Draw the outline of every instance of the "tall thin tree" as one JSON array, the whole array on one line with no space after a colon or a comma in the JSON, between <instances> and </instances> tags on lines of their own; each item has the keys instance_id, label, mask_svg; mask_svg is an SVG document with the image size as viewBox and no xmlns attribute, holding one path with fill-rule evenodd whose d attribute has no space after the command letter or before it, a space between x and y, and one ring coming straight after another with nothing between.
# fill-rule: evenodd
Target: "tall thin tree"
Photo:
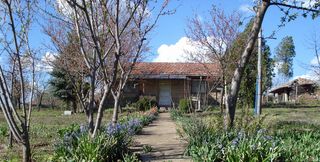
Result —
<instances>
[{"instance_id":1,"label":"tall thin tree","mask_svg":"<svg viewBox=\"0 0 320 162\"><path fill-rule=\"evenodd\" d=\"M18 113L13 105L14 101L11 96L12 92L9 88L9 84L5 77L5 64L0 64L0 106L3 112L8 125L15 140L21 145L23 154L23 161L27 162L31 161L31 150L29 136L29 132L32 106L26 107L26 97L27 92L26 83L27 76L31 77L33 83L34 81L34 68L35 70L34 61L34 54L30 47L29 40L29 32L33 18L33 7L37 1L30 0L28 1L6 0L2 0L1 2L0 8L3 13L4 18L1 19L1 36L2 40L1 44L8 56L14 58L16 70L21 92L21 99L22 113ZM33 94L33 88L31 87L30 99L29 102L31 102ZM26 73L25 66L32 70ZM30 60L31 64L26 63L26 60ZM11 70L15 72L15 69Z\"/></svg>"},{"instance_id":2,"label":"tall thin tree","mask_svg":"<svg viewBox=\"0 0 320 162\"><path fill-rule=\"evenodd\" d=\"M277 62L278 66L278 73L279 77L282 77L284 82L287 82L293 75L293 58L294 58L296 54L295 51L295 47L294 43L293 38L292 36L288 36L284 37L276 49L275 61Z\"/></svg>"},{"instance_id":3,"label":"tall thin tree","mask_svg":"<svg viewBox=\"0 0 320 162\"><path fill-rule=\"evenodd\" d=\"M286 0L262 0L262 2L256 6L257 8L257 13L254 19L254 22L249 36L247 42L245 49L242 54L241 58L237 64L237 68L234 71L230 88L227 93L228 93L226 102L226 106L229 111L230 122L228 126L233 127L234 123L235 113L238 96L239 89L245 66L250 58L262 24L265 15L268 8L273 5L279 7L284 12L284 16L282 18L282 22L290 21L294 20L297 16L297 14L292 14L289 10L295 9L303 11L302 16L306 16L310 13L313 18L319 16L320 2L316 1L314 5L304 6L302 1L299 3L295 0L291 4Z\"/></svg>"},{"instance_id":4,"label":"tall thin tree","mask_svg":"<svg viewBox=\"0 0 320 162\"><path fill-rule=\"evenodd\" d=\"M230 82L231 71L229 70L228 65L233 64L230 62L237 62L231 58L231 51L230 49L239 34L240 29L241 15L235 11L230 14L226 14L222 9L220 9L213 5L209 13L209 17L205 20L202 20L196 15L188 21L187 35L191 40L193 46L197 47L197 51L187 51L191 54L189 60L202 63L214 63L218 64L221 71L221 77L217 79L220 84L215 84L215 86L219 86L223 85L220 103L220 109L223 114L223 107L224 95L227 89L227 86Z\"/></svg>"}]
</instances>

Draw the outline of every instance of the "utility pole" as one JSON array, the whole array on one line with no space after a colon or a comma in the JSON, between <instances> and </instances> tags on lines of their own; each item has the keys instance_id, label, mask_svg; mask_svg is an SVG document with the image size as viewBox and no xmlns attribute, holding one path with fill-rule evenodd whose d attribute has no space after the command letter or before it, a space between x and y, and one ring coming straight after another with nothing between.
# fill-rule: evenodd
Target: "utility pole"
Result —
<instances>
[{"instance_id":1,"label":"utility pole","mask_svg":"<svg viewBox=\"0 0 320 162\"><path fill-rule=\"evenodd\" d=\"M254 108L255 115L259 116L261 113L261 97L262 93L261 88L261 77L262 79L261 70L261 63L262 45L262 28L261 26L258 36L258 56L257 67L258 75L257 73L256 87L255 104L255 110ZM261 0L259 0L259 2L258 6L260 6L262 4ZM256 11L257 14L258 10L258 8Z\"/></svg>"},{"instance_id":2,"label":"utility pole","mask_svg":"<svg viewBox=\"0 0 320 162\"><path fill-rule=\"evenodd\" d=\"M261 80L262 80L261 63L262 47L262 29L260 29L258 37L258 56L257 67L258 75L257 73L256 88L255 105L255 115L259 116L261 113L261 104L262 92L261 88L262 84Z\"/></svg>"}]
</instances>

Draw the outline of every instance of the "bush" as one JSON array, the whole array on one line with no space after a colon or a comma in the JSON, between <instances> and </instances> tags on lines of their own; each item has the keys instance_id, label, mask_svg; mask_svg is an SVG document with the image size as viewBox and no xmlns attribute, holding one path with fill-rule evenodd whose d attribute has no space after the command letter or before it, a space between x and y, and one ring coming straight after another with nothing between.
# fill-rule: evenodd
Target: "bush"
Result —
<instances>
[{"instance_id":1,"label":"bush","mask_svg":"<svg viewBox=\"0 0 320 162\"><path fill-rule=\"evenodd\" d=\"M170 115L171 119L175 120L175 121L179 120L180 117L182 117L182 113L180 111L173 109L170 110Z\"/></svg>"},{"instance_id":2,"label":"bush","mask_svg":"<svg viewBox=\"0 0 320 162\"><path fill-rule=\"evenodd\" d=\"M263 129L256 129L254 132L253 129L248 130L238 129L227 130L221 129L221 125L212 125L205 122L201 119L193 117L188 117L178 116L178 125L181 127L179 132L182 137L188 141L188 145L186 149L186 153L193 158L194 161L263 161L268 161L281 160L283 153L283 149L279 146L281 146L281 140L277 138L270 136L268 132Z\"/></svg>"},{"instance_id":3,"label":"bush","mask_svg":"<svg viewBox=\"0 0 320 162\"><path fill-rule=\"evenodd\" d=\"M144 153L148 153L152 151L153 150L152 146L148 145L143 145L143 149L142 147Z\"/></svg>"},{"instance_id":4,"label":"bush","mask_svg":"<svg viewBox=\"0 0 320 162\"><path fill-rule=\"evenodd\" d=\"M65 138L63 137L67 134L69 134L80 131L80 126L76 124L72 124L68 127L59 129L58 132L58 134L60 138Z\"/></svg>"},{"instance_id":5,"label":"bush","mask_svg":"<svg viewBox=\"0 0 320 162\"><path fill-rule=\"evenodd\" d=\"M153 107L157 108L158 106L158 105L157 101L153 98L152 97L149 101L149 104L150 108L155 108Z\"/></svg>"},{"instance_id":6,"label":"bush","mask_svg":"<svg viewBox=\"0 0 320 162\"><path fill-rule=\"evenodd\" d=\"M297 122L290 122L286 123L282 122L278 124L278 128L276 132L275 131L275 136L276 136L282 139L282 148L284 152L283 156L284 156L287 161L320 161L320 146L319 148L320 142L320 127L315 125L309 124L304 123L304 124Z\"/></svg>"},{"instance_id":7,"label":"bush","mask_svg":"<svg viewBox=\"0 0 320 162\"><path fill-rule=\"evenodd\" d=\"M106 126L104 130L100 130L99 134L95 138L91 138L88 132L88 128L85 126L78 126L72 125L69 127L58 131L61 136L64 132L65 133L59 143L56 145L53 160L56 161L116 161L119 159L123 158L123 155L127 154L129 150L128 148L132 141L132 136L138 132L142 130L142 124L140 119L133 118L123 123L118 123L114 125L110 123Z\"/></svg>"},{"instance_id":8,"label":"bush","mask_svg":"<svg viewBox=\"0 0 320 162\"><path fill-rule=\"evenodd\" d=\"M119 123L125 123L130 121L131 120L135 119L139 119L140 122L142 126L146 126L150 124L151 122L152 124L152 121L156 119L158 115L158 108L154 107L149 110L150 111L143 112L132 114L129 116L122 117L119 121L121 122Z\"/></svg>"},{"instance_id":9,"label":"bush","mask_svg":"<svg viewBox=\"0 0 320 162\"><path fill-rule=\"evenodd\" d=\"M123 157L123 162L139 162L139 160L136 154L125 154Z\"/></svg>"},{"instance_id":10,"label":"bush","mask_svg":"<svg viewBox=\"0 0 320 162\"><path fill-rule=\"evenodd\" d=\"M190 101L187 99L181 99L179 102L179 111L183 113L185 113L189 112L190 105L189 107L190 104Z\"/></svg>"},{"instance_id":11,"label":"bush","mask_svg":"<svg viewBox=\"0 0 320 162\"><path fill-rule=\"evenodd\" d=\"M9 132L8 128L3 126L0 126L0 137L4 137L8 136L8 132Z\"/></svg>"},{"instance_id":12,"label":"bush","mask_svg":"<svg viewBox=\"0 0 320 162\"><path fill-rule=\"evenodd\" d=\"M320 161L320 126L298 122L282 122L278 123L274 132L270 132L263 128L262 123L264 117L258 118L236 120L235 127L226 131L223 127L222 118L217 118L212 116L208 119L204 120L199 118L183 116L177 111L171 111L171 116L176 120L179 127L178 132L182 137L188 141L186 152L187 155L191 156L194 161ZM245 122L241 120L249 120L249 122Z\"/></svg>"},{"instance_id":13,"label":"bush","mask_svg":"<svg viewBox=\"0 0 320 162\"><path fill-rule=\"evenodd\" d=\"M129 161L136 161L135 156L130 156L128 147L132 142L132 136L136 134L142 130L143 126L148 124L152 122L152 120L156 119L158 109L154 108L147 112L128 116L127 116L119 120L117 124L108 123L104 130L102 127L99 132L95 138L91 138L88 132L88 127L83 125L80 126L76 125L72 125L69 127L59 130L58 133L60 137L60 141L55 145L54 156L52 157L52 161L116 161L120 159L125 158L122 160Z\"/></svg>"},{"instance_id":14,"label":"bush","mask_svg":"<svg viewBox=\"0 0 320 162\"><path fill-rule=\"evenodd\" d=\"M73 134L66 135L61 143L56 146L53 161L107 161L111 160L116 157L116 153L112 152L116 147L117 142L118 142L116 138L111 136L107 136L104 134L100 134L95 137L96 138L92 138L87 134L89 133L71 133Z\"/></svg>"},{"instance_id":15,"label":"bush","mask_svg":"<svg viewBox=\"0 0 320 162\"><path fill-rule=\"evenodd\" d=\"M139 99L134 105L139 111L146 111L153 107L157 107L157 101L154 99L150 97L143 97Z\"/></svg>"},{"instance_id":16,"label":"bush","mask_svg":"<svg viewBox=\"0 0 320 162\"><path fill-rule=\"evenodd\" d=\"M142 117L140 117L141 123L142 121L142 125L146 126L150 124L151 122L152 124L152 121L156 119L158 115L158 111L157 111L158 109L154 107L155 108L151 108L147 113L146 111Z\"/></svg>"}]
</instances>

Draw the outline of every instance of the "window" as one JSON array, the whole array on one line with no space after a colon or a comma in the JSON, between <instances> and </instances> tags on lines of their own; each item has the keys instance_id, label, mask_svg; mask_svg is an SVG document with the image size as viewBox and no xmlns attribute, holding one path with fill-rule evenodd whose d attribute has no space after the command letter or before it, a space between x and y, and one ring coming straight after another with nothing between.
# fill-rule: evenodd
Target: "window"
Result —
<instances>
[{"instance_id":1,"label":"window","mask_svg":"<svg viewBox=\"0 0 320 162\"><path fill-rule=\"evenodd\" d=\"M192 80L191 91L191 93L205 93L206 91L206 82L202 80L203 81L199 80Z\"/></svg>"},{"instance_id":2,"label":"window","mask_svg":"<svg viewBox=\"0 0 320 162\"><path fill-rule=\"evenodd\" d=\"M124 88L123 91L126 92L130 93L131 92L136 92L138 88L137 84L138 86L138 83L134 82L129 82L131 81L127 82L127 83Z\"/></svg>"}]
</instances>

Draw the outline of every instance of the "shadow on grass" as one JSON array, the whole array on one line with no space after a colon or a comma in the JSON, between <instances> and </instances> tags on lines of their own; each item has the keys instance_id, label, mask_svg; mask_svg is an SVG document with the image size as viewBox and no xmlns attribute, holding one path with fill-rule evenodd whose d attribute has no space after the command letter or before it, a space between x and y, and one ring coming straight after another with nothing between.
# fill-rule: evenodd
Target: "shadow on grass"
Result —
<instances>
[{"instance_id":1,"label":"shadow on grass","mask_svg":"<svg viewBox=\"0 0 320 162\"><path fill-rule=\"evenodd\" d=\"M296 129L301 129L301 130L305 129L320 130L320 125L314 124L307 121L278 121L276 124L276 128L279 129L289 129L287 128Z\"/></svg>"},{"instance_id":2,"label":"shadow on grass","mask_svg":"<svg viewBox=\"0 0 320 162\"><path fill-rule=\"evenodd\" d=\"M298 109L303 108L316 108L320 107L320 105L311 105L299 104L285 103L281 103L277 104L269 103L270 104L265 104L261 106L264 108L290 108L295 109L300 108Z\"/></svg>"}]
</instances>

